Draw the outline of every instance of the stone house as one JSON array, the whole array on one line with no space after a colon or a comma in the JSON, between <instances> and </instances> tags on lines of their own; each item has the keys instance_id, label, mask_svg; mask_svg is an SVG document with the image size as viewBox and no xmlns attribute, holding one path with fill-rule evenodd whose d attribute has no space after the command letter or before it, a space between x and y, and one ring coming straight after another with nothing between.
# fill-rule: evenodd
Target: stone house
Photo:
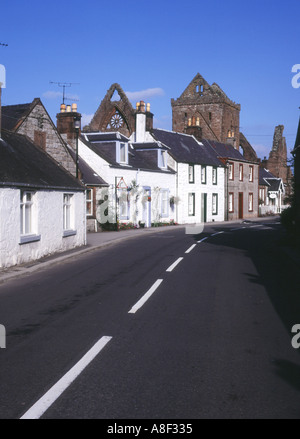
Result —
<instances>
[{"instance_id":1,"label":"stone house","mask_svg":"<svg viewBox=\"0 0 300 439\"><path fill-rule=\"evenodd\" d=\"M224 219L228 220L249 219L258 217L258 203L259 163L246 160L242 154L230 144L225 144L217 142L211 140L203 139L205 145L210 146L220 160L226 165L225 186L225 204L227 208L227 212Z\"/></svg>"},{"instance_id":2,"label":"stone house","mask_svg":"<svg viewBox=\"0 0 300 439\"><path fill-rule=\"evenodd\" d=\"M16 105L2 106L2 127L9 131L27 136L34 144L53 158L56 162L70 173L75 176L76 170L75 163L69 152L66 144L56 128L56 127L40 99L36 98L30 103Z\"/></svg>"},{"instance_id":3,"label":"stone house","mask_svg":"<svg viewBox=\"0 0 300 439\"><path fill-rule=\"evenodd\" d=\"M54 253L66 251L85 244L86 240L85 209L85 188L72 176L55 162L50 156L35 145L28 137L12 131L2 130L0 141L0 209L1 213L0 230L0 267L3 268L36 260Z\"/></svg>"}]
</instances>

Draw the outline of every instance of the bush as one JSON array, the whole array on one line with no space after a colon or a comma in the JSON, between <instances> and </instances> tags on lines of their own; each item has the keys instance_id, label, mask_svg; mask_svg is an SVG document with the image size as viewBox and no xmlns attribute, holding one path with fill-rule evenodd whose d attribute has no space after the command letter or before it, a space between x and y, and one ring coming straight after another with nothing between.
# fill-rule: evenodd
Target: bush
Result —
<instances>
[{"instance_id":1,"label":"bush","mask_svg":"<svg viewBox=\"0 0 300 439\"><path fill-rule=\"evenodd\" d=\"M294 207L288 207L282 212L280 218L281 218L281 222L282 224L289 233L295 233L296 225L296 211Z\"/></svg>"}]
</instances>

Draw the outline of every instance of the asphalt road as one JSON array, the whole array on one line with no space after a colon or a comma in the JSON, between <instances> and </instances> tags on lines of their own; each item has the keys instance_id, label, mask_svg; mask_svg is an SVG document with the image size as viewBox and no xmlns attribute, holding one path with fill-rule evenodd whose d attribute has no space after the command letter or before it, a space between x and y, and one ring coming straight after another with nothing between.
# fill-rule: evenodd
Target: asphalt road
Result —
<instances>
[{"instance_id":1,"label":"asphalt road","mask_svg":"<svg viewBox=\"0 0 300 439\"><path fill-rule=\"evenodd\" d=\"M183 229L172 228L158 234L137 238L79 256L75 256L62 263L43 268L29 275L0 284L0 323L7 328L7 348L0 350L0 419L34 418L53 419L141 419L300 418L300 350L292 347L291 326L300 323L299 267L283 251L281 226L272 220L268 222L209 226L198 236L186 235Z\"/></svg>"}]
</instances>

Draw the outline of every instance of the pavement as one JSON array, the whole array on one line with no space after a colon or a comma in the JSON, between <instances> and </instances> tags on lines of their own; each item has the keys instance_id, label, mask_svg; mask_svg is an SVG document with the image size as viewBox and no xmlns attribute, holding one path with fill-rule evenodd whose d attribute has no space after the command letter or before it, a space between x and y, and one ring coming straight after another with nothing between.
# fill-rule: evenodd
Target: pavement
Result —
<instances>
[{"instance_id":1,"label":"pavement","mask_svg":"<svg viewBox=\"0 0 300 439\"><path fill-rule=\"evenodd\" d=\"M87 233L87 244L83 246L64 252L45 257L35 261L28 262L24 264L1 270L0 275L0 283L12 278L18 277L25 274L29 274L35 271L48 266L62 262L72 257L81 255L88 252L116 244L125 240L137 238L140 236L146 236L171 230L172 228L179 229L184 229L189 225L185 224L186 225L167 226L133 229L119 231L101 232L96 233L90 232ZM277 221L280 217L259 217L249 220L245 220L218 222L207 223L208 226L235 224L252 223L271 220L273 219ZM285 248L287 255L292 258L295 262L300 264L300 258L298 252L293 251L293 249Z\"/></svg>"}]
</instances>

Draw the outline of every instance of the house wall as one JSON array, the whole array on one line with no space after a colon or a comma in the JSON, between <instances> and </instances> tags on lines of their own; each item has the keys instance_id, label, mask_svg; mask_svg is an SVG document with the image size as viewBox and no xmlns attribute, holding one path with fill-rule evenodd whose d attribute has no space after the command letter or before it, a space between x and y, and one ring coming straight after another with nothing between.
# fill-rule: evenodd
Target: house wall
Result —
<instances>
[{"instance_id":1,"label":"house wall","mask_svg":"<svg viewBox=\"0 0 300 439\"><path fill-rule=\"evenodd\" d=\"M202 223L201 212L201 200L202 194L207 194L207 222L220 221L224 221L224 168L217 168L217 185L213 184L212 178L213 166L206 166L206 184L201 184L201 165L194 165L194 183L189 183L189 165L184 163L178 163L178 176L177 195L180 199L176 208L178 221L181 224ZM188 210L188 193L195 193L195 215L190 217ZM218 194L218 210L216 215L212 213L212 198L213 194Z\"/></svg>"},{"instance_id":2,"label":"house wall","mask_svg":"<svg viewBox=\"0 0 300 439\"><path fill-rule=\"evenodd\" d=\"M257 217L259 212L258 211L259 187L258 188L259 176L259 169L258 165L230 160L228 161L234 163L234 180L230 180L227 176L228 186L228 194L233 192L234 196L234 212L228 212L228 220L249 219ZM243 193L243 213L242 218L239 218L239 193ZM253 211L249 211L249 193L253 194ZM249 182L249 178L250 166L253 166L254 171L253 178L253 182ZM239 166L241 163L243 166L243 181L240 181L239 176Z\"/></svg>"},{"instance_id":3,"label":"house wall","mask_svg":"<svg viewBox=\"0 0 300 439\"><path fill-rule=\"evenodd\" d=\"M129 201L129 215L128 220L121 220L121 222L126 222L130 221L136 223L144 220L145 204L144 193L143 188L151 188L151 204L146 207L151 209L151 222L166 221L175 220L174 212L169 206L168 214L162 218L160 217L161 209L161 190L168 189L169 193L169 198L176 195L175 190L175 175L170 173L162 172L139 171L131 169L121 168L113 168L103 159L96 154L86 145L80 139L79 144L79 154L110 186L110 190L103 188L97 189L96 198L96 204L99 205L99 201L104 199L104 194L109 193L111 205L115 207L115 186L122 177L127 187L131 186L134 180L138 186L138 193L134 196L138 195L138 199L135 203L132 197ZM133 192L129 196L131 197Z\"/></svg>"},{"instance_id":4,"label":"house wall","mask_svg":"<svg viewBox=\"0 0 300 439\"><path fill-rule=\"evenodd\" d=\"M34 235L41 237L35 242L31 242L20 244L21 240L20 229L20 189L1 188L0 191L0 209L1 213L0 228L0 267L3 268L25 263L59 252L69 250L84 245L86 240L85 213L85 196L83 192L36 191L34 195L32 215ZM72 229L76 230L77 233L63 238L63 193L73 193L72 211L74 222Z\"/></svg>"}]
</instances>

